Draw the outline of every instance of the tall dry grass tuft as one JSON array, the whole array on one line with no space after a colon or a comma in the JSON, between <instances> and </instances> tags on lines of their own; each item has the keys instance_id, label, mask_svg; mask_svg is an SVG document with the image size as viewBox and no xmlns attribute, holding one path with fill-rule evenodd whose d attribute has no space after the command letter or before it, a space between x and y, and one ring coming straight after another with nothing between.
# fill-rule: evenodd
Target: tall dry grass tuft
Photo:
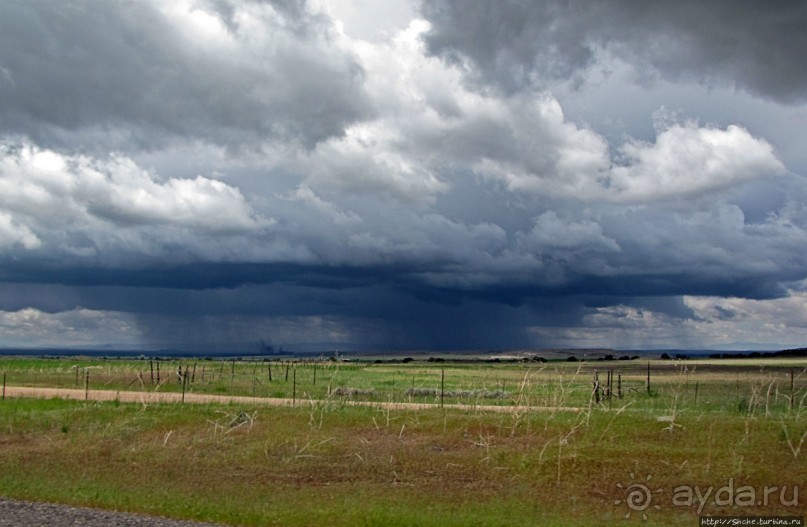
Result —
<instances>
[{"instance_id":1,"label":"tall dry grass tuft","mask_svg":"<svg viewBox=\"0 0 807 527\"><path fill-rule=\"evenodd\" d=\"M782 423L782 429L788 446L793 456L794 460L797 460L801 452L802 447L807 439L807 431L804 432L798 442L799 443L794 445L794 441L791 440L789 430L786 424L783 419Z\"/></svg>"}]
</instances>

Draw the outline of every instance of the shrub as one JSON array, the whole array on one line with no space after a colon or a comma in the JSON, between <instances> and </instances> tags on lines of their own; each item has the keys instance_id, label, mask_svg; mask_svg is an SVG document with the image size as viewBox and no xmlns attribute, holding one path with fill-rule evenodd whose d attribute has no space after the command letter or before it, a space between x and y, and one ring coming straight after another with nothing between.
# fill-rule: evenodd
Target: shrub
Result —
<instances>
[{"instance_id":1,"label":"shrub","mask_svg":"<svg viewBox=\"0 0 807 527\"><path fill-rule=\"evenodd\" d=\"M375 389L371 388L367 389L363 389L350 387L338 387L330 393L334 395L341 397L367 396L375 394Z\"/></svg>"}]
</instances>

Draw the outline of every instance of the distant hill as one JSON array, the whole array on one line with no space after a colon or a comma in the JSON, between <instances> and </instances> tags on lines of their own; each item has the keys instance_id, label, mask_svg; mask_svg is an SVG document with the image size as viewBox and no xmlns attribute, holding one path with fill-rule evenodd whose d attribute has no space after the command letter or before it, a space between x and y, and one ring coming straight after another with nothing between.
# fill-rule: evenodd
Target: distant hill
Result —
<instances>
[{"instance_id":1,"label":"distant hill","mask_svg":"<svg viewBox=\"0 0 807 527\"><path fill-rule=\"evenodd\" d=\"M807 357L807 348L798 348L796 349L792 349L769 352L728 353L715 353L710 355L710 358L765 358L788 357Z\"/></svg>"}]
</instances>

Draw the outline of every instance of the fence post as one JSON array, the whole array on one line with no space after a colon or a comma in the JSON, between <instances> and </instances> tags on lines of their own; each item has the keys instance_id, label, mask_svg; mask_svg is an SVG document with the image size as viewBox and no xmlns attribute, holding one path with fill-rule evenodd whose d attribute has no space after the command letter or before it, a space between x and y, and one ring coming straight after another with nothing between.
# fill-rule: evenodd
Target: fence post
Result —
<instances>
[{"instance_id":1,"label":"fence post","mask_svg":"<svg viewBox=\"0 0 807 527\"><path fill-rule=\"evenodd\" d=\"M6 390L6 372L4 372L3 375L3 379L2 396L2 400L5 400Z\"/></svg>"},{"instance_id":2,"label":"fence post","mask_svg":"<svg viewBox=\"0 0 807 527\"><path fill-rule=\"evenodd\" d=\"M293 398L292 405L295 406L296 404L296 366L293 370Z\"/></svg>"},{"instance_id":3,"label":"fence post","mask_svg":"<svg viewBox=\"0 0 807 527\"><path fill-rule=\"evenodd\" d=\"M648 361L647 366L647 374L646 387L648 395L650 395L651 391L650 363Z\"/></svg>"},{"instance_id":4,"label":"fence post","mask_svg":"<svg viewBox=\"0 0 807 527\"><path fill-rule=\"evenodd\" d=\"M85 370L85 401L88 400L89 384L89 370Z\"/></svg>"},{"instance_id":5,"label":"fence post","mask_svg":"<svg viewBox=\"0 0 807 527\"><path fill-rule=\"evenodd\" d=\"M444 404L444 373L445 373L444 369L441 369L441 382L440 403L440 407L442 408Z\"/></svg>"},{"instance_id":6,"label":"fence post","mask_svg":"<svg viewBox=\"0 0 807 527\"><path fill-rule=\"evenodd\" d=\"M592 394L594 398L596 404L600 404L600 390L598 373L596 369L593 376L593 390Z\"/></svg>"}]
</instances>

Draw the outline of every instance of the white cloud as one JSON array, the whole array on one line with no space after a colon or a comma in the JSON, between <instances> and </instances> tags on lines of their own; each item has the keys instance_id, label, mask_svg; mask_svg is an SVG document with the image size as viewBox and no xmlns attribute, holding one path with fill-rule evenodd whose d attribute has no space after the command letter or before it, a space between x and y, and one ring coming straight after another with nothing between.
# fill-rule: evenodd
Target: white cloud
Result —
<instances>
[{"instance_id":1,"label":"white cloud","mask_svg":"<svg viewBox=\"0 0 807 527\"><path fill-rule=\"evenodd\" d=\"M172 246L211 256L239 250L244 257L257 253L257 249L235 248L241 238L260 234L270 228L274 221L257 213L238 189L218 180L206 177L162 179L156 174L142 168L126 156L114 155L101 159L83 155L69 155L38 147L27 141L0 140L0 246L20 245L26 249L39 249L86 257L98 256L98 251L132 251L142 254L162 255ZM212 244L210 239L227 235L227 241ZM271 247L262 250L271 252Z\"/></svg>"},{"instance_id":2,"label":"white cloud","mask_svg":"<svg viewBox=\"0 0 807 527\"><path fill-rule=\"evenodd\" d=\"M214 232L239 232L255 230L266 224L251 208L239 190L219 181L200 176L193 179L169 179L162 183L156 175L139 167L127 157L115 156L102 160L80 155L63 155L53 151L39 148L27 142L15 143L6 141L0 144L0 205L6 212L27 218L31 223L65 227L72 223L98 219L121 226L145 224L173 225Z\"/></svg>"},{"instance_id":3,"label":"white cloud","mask_svg":"<svg viewBox=\"0 0 807 527\"><path fill-rule=\"evenodd\" d=\"M792 289L786 298L759 300L729 297L725 298L708 296L683 296L683 304L695 314L690 318L679 318L652 309L618 304L611 306L591 308L578 327L532 327L529 332L557 346L584 347L597 346L607 342L609 346L626 349L662 349L667 348L775 350L784 347L803 347L807 339L807 292Z\"/></svg>"},{"instance_id":4,"label":"white cloud","mask_svg":"<svg viewBox=\"0 0 807 527\"><path fill-rule=\"evenodd\" d=\"M614 147L616 155L610 154L607 140L592 129L567 120L557 99L551 93L528 91L508 95L489 90L474 91L465 81L463 69L426 55L422 39L430 24L419 19L389 42L352 41L343 35L344 47L352 47L367 73L365 89L379 110L376 118L348 127L344 136L321 143L302 165L310 184L344 191L383 194L427 205L433 203L437 195L453 191L442 175L447 170L471 170L480 175L504 182L511 192L582 200L624 203L643 203L676 198L724 189L750 180L783 173L785 169L771 145L736 124L724 128L701 126L694 122L671 123L659 128L654 143L630 139Z\"/></svg>"},{"instance_id":5,"label":"white cloud","mask_svg":"<svg viewBox=\"0 0 807 527\"><path fill-rule=\"evenodd\" d=\"M686 196L728 187L753 179L784 173L784 167L777 157L771 145L765 141L754 137L745 129L735 125L729 126L724 130L711 127L700 127L693 123L673 125L661 131L653 145L631 140L620 147L623 165L613 167L609 174L608 192L621 201L645 202L676 196Z\"/></svg>"},{"instance_id":6,"label":"white cloud","mask_svg":"<svg viewBox=\"0 0 807 527\"><path fill-rule=\"evenodd\" d=\"M435 194L444 191L447 187L427 165L417 158L400 151L397 144L402 140L398 129L386 122L373 122L350 126L342 138L320 145L312 155L302 163L301 169L306 172L306 180L312 186L368 196L387 196L397 200L427 204L433 203Z\"/></svg>"},{"instance_id":7,"label":"white cloud","mask_svg":"<svg viewBox=\"0 0 807 527\"><path fill-rule=\"evenodd\" d=\"M700 320L717 326L725 324L743 328L745 332L764 331L774 328L778 330L797 331L803 334L807 332L807 292L801 291L791 291L787 297L768 300L759 300L729 297L725 298L711 297L684 296L684 301L687 306L692 309Z\"/></svg>"},{"instance_id":8,"label":"white cloud","mask_svg":"<svg viewBox=\"0 0 807 527\"><path fill-rule=\"evenodd\" d=\"M527 233L519 233L518 239L528 250L551 253L560 250L593 250L611 252L616 252L620 250L619 246L615 240L604 235L601 226L592 220L570 221L561 219L555 211L548 211L535 218L535 224L532 230Z\"/></svg>"},{"instance_id":9,"label":"white cloud","mask_svg":"<svg viewBox=\"0 0 807 527\"><path fill-rule=\"evenodd\" d=\"M73 310L55 313L47 313L34 308L27 308L16 311L0 311L0 338L6 346L39 347L76 347L112 344L118 348L137 348L141 342L141 335L134 317L128 314L116 312L91 310L78 307Z\"/></svg>"},{"instance_id":10,"label":"white cloud","mask_svg":"<svg viewBox=\"0 0 807 527\"><path fill-rule=\"evenodd\" d=\"M27 226L16 223L12 218L10 214L0 211L0 247L6 247L18 244L22 245L26 249L32 250L38 248L42 245L41 241Z\"/></svg>"},{"instance_id":11,"label":"white cloud","mask_svg":"<svg viewBox=\"0 0 807 527\"><path fill-rule=\"evenodd\" d=\"M559 102L549 93L534 93L505 97L471 90L465 83L462 71L426 54L421 38L429 24L417 19L389 42L374 43L346 40L346 46L352 46L366 72L365 89L379 111L376 118L348 127L344 136L321 143L310 157L305 159L301 169L313 185L337 188L343 191L376 193L425 204L432 204L436 195L450 191L450 187L440 174L447 170L472 170L505 180L512 191L555 193L558 186L565 193L582 193L608 166L608 144L596 133L565 121Z\"/></svg>"},{"instance_id":12,"label":"white cloud","mask_svg":"<svg viewBox=\"0 0 807 527\"><path fill-rule=\"evenodd\" d=\"M362 219L353 212L340 210L336 205L320 198L312 189L305 185L301 185L293 192L282 197L285 199L302 204L322 215L327 219L339 225L354 225L362 223Z\"/></svg>"},{"instance_id":13,"label":"white cloud","mask_svg":"<svg viewBox=\"0 0 807 527\"><path fill-rule=\"evenodd\" d=\"M530 115L529 106L522 106L522 114L534 124L534 130L525 128L515 136L519 151L508 158L496 159L485 157L474 165L478 172L501 179L514 191L525 191L540 195L622 203L645 203L694 195L724 189L754 179L783 174L786 170L769 143L753 136L742 127L731 125L724 129L698 126L694 123L674 124L660 132L653 143L630 140L618 147L618 157L609 160L605 140L593 132L565 122L561 112L538 112ZM547 129L547 133L536 132L541 121ZM537 157L543 148L543 157Z\"/></svg>"}]
</instances>

